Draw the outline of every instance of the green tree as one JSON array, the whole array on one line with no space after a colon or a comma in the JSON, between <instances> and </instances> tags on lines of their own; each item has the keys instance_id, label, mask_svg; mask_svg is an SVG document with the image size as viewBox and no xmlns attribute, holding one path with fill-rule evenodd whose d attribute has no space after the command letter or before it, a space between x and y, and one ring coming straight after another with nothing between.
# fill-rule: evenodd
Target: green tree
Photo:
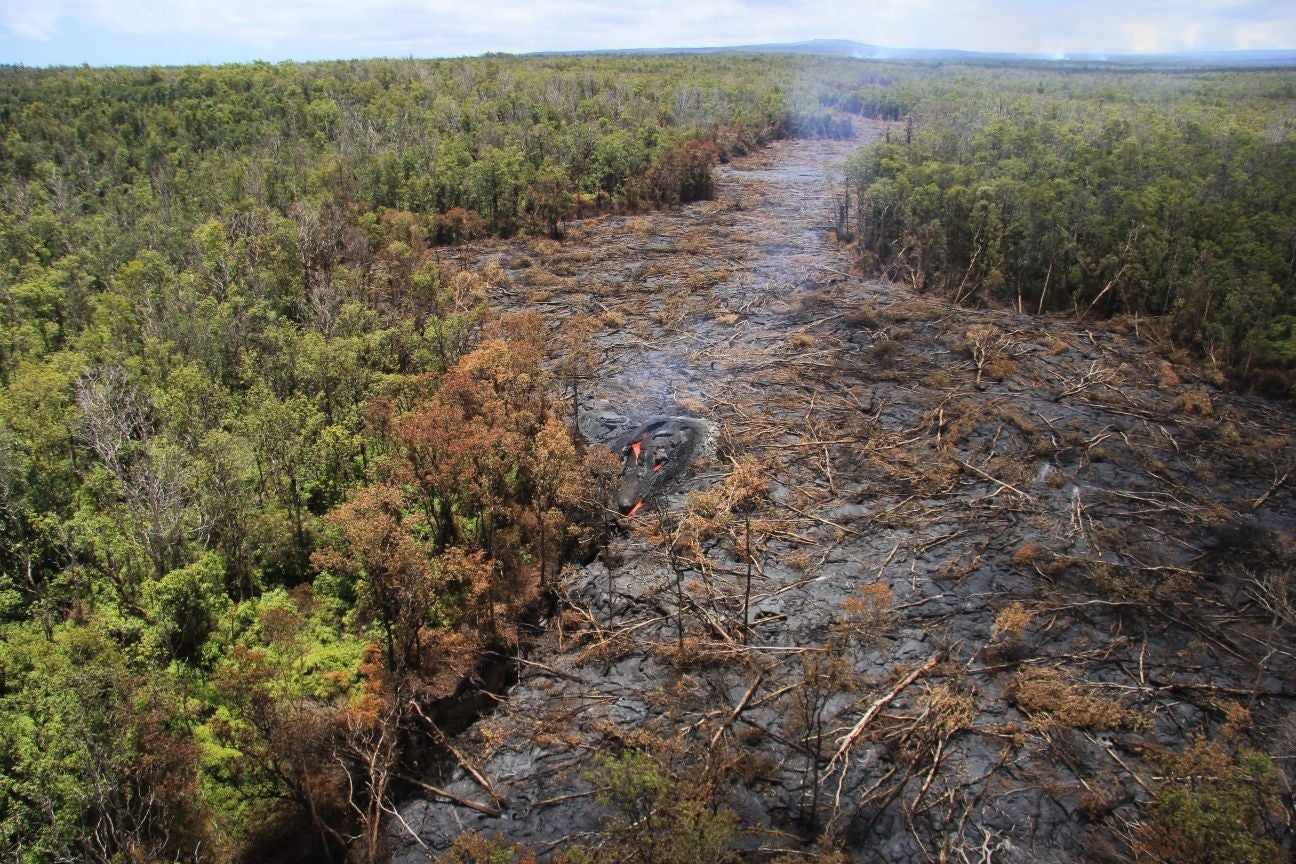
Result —
<instances>
[{"instance_id":1,"label":"green tree","mask_svg":"<svg viewBox=\"0 0 1296 864\"><path fill-rule=\"evenodd\" d=\"M7 769L0 773L0 820L7 854L34 860L81 860L107 863L125 860L207 860L209 848L198 789L198 750L184 727L188 712L178 692L162 678L133 663L93 626L65 625L50 640L28 628L8 627L0 644L5 693L0 698L0 756Z\"/></svg>"}]
</instances>

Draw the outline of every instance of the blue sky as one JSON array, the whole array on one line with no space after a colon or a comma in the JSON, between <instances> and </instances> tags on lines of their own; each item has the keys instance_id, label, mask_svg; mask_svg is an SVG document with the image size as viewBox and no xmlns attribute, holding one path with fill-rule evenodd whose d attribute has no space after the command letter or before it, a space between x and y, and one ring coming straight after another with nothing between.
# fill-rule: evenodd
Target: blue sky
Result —
<instances>
[{"instance_id":1,"label":"blue sky","mask_svg":"<svg viewBox=\"0 0 1296 864\"><path fill-rule=\"evenodd\" d=\"M0 63L39 65L181 64L342 58L463 56L492 51L516 52L610 48L715 45L792 41L818 37L843 38L892 47L1064 53L1296 48L1296 2L1263 0L895 0L593 0L135 0L0 0Z\"/></svg>"}]
</instances>

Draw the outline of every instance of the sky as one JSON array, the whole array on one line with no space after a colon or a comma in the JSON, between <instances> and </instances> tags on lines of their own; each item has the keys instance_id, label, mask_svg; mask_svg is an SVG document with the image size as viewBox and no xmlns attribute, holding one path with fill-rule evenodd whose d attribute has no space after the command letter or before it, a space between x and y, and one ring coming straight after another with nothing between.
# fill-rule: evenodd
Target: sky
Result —
<instances>
[{"instance_id":1,"label":"sky","mask_svg":"<svg viewBox=\"0 0 1296 864\"><path fill-rule=\"evenodd\" d=\"M1296 4L1290 0L855 0L281 0L0 0L0 64L46 65L160 65L381 57L436 57L557 50L734 45L837 38L896 48L926 48L1043 53L1132 53L1296 48Z\"/></svg>"}]
</instances>

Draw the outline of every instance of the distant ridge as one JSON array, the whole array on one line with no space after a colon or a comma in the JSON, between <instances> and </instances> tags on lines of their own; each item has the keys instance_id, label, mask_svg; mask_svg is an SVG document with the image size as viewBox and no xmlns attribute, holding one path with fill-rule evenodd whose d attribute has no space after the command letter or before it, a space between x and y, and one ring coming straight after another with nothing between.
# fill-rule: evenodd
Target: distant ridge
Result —
<instances>
[{"instance_id":1,"label":"distant ridge","mask_svg":"<svg viewBox=\"0 0 1296 864\"><path fill-rule=\"evenodd\" d=\"M641 48L535 52L533 56L710 54L743 53L786 53L852 57L857 59L974 62L1053 62L1104 63L1124 65L1173 65L1275 67L1296 66L1296 50L1187 51L1183 52L1125 54L1085 53L1035 53L981 52L946 49L911 49L886 47L848 40L819 38L808 41L727 46Z\"/></svg>"}]
</instances>

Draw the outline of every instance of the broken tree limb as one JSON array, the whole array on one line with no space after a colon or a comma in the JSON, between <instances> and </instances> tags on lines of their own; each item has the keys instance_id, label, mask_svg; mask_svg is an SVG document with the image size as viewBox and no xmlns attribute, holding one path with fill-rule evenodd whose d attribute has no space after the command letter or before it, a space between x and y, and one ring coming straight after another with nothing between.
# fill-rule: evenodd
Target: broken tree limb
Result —
<instances>
[{"instance_id":1,"label":"broken tree limb","mask_svg":"<svg viewBox=\"0 0 1296 864\"><path fill-rule=\"evenodd\" d=\"M428 794L445 799L451 802L491 817L499 817L502 811L498 809L463 797L426 783L404 774L398 775L400 779L417 787Z\"/></svg>"},{"instance_id":2,"label":"broken tree limb","mask_svg":"<svg viewBox=\"0 0 1296 864\"><path fill-rule=\"evenodd\" d=\"M567 801L591 797L599 793L596 789L586 791L562 795L538 801L534 804L534 809L538 809Z\"/></svg>"},{"instance_id":3,"label":"broken tree limb","mask_svg":"<svg viewBox=\"0 0 1296 864\"><path fill-rule=\"evenodd\" d=\"M972 471L980 476L1028 499L1034 501L1035 497L1013 485L994 477L986 472L969 463L955 457L955 461L962 466Z\"/></svg>"},{"instance_id":4,"label":"broken tree limb","mask_svg":"<svg viewBox=\"0 0 1296 864\"><path fill-rule=\"evenodd\" d=\"M910 671L888 692L874 701L848 733L839 739L838 748L830 759L824 777L828 776L847 755L855 743L878 713L919 677L937 664L940 655L934 653L922 664ZM837 792L839 799L846 772L843 764Z\"/></svg>"},{"instance_id":5,"label":"broken tree limb","mask_svg":"<svg viewBox=\"0 0 1296 864\"><path fill-rule=\"evenodd\" d=\"M714 734L710 742L710 748L714 749L724 732L743 712L763 680L764 670L760 670L745 693L736 706Z\"/></svg>"},{"instance_id":6,"label":"broken tree limb","mask_svg":"<svg viewBox=\"0 0 1296 864\"><path fill-rule=\"evenodd\" d=\"M1268 500L1277 491L1287 482L1290 477L1292 472L1290 470L1278 477L1275 471L1275 479L1269 486L1266 492L1263 494L1252 503L1250 508L1253 512L1259 510Z\"/></svg>"},{"instance_id":7,"label":"broken tree limb","mask_svg":"<svg viewBox=\"0 0 1296 864\"><path fill-rule=\"evenodd\" d=\"M490 797L494 806L498 808L503 804L502 799L496 792L492 783L469 757L452 744L436 723L428 717L414 700L410 700L410 705L429 728L436 743L444 747Z\"/></svg>"}]
</instances>

